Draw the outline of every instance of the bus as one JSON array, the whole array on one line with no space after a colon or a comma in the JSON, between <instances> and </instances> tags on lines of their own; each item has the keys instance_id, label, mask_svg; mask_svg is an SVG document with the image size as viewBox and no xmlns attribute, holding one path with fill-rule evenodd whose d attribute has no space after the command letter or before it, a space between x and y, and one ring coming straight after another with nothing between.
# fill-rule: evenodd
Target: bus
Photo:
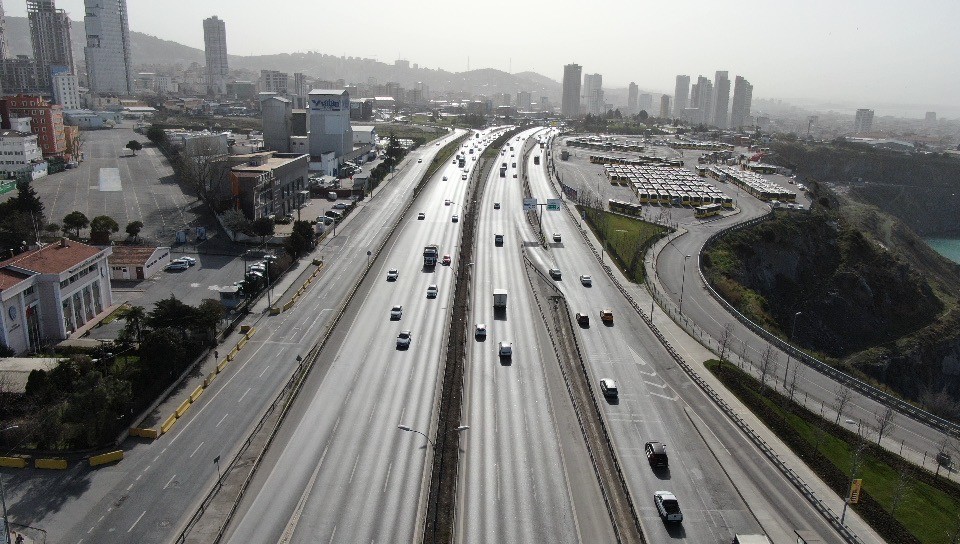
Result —
<instances>
[{"instance_id":1,"label":"bus","mask_svg":"<svg viewBox=\"0 0 960 544\"><path fill-rule=\"evenodd\" d=\"M632 216L640 216L642 213L642 205L611 199L609 199L608 204L610 211Z\"/></svg>"},{"instance_id":2,"label":"bus","mask_svg":"<svg viewBox=\"0 0 960 544\"><path fill-rule=\"evenodd\" d=\"M722 204L710 204L708 205L700 206L695 208L695 218L701 219L717 215L721 212L722 208Z\"/></svg>"}]
</instances>

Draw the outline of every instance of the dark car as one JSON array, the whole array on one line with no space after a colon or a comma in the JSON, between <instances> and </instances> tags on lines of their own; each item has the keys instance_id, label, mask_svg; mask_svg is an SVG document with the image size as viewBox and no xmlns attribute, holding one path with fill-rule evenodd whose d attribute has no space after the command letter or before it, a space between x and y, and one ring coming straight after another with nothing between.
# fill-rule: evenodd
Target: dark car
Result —
<instances>
[{"instance_id":1,"label":"dark car","mask_svg":"<svg viewBox=\"0 0 960 544\"><path fill-rule=\"evenodd\" d=\"M668 468L668 458L665 444L655 441L645 442L645 452L651 468Z\"/></svg>"}]
</instances>

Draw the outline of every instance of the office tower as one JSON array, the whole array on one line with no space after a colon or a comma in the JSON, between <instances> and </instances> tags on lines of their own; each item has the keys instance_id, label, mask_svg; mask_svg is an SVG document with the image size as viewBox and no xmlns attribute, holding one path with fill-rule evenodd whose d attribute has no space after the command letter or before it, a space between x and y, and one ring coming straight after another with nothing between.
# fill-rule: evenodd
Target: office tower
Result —
<instances>
[{"instance_id":1,"label":"office tower","mask_svg":"<svg viewBox=\"0 0 960 544\"><path fill-rule=\"evenodd\" d=\"M703 76L699 76L697 82L692 88L690 108L695 108L697 111L694 118L689 120L692 122L701 123L710 123L712 119L713 84L709 79Z\"/></svg>"},{"instance_id":2,"label":"office tower","mask_svg":"<svg viewBox=\"0 0 960 544\"><path fill-rule=\"evenodd\" d=\"M289 93L289 75L280 71L270 70L261 70L261 79L260 77L261 92L272 92L281 95L285 95Z\"/></svg>"},{"instance_id":3,"label":"office tower","mask_svg":"<svg viewBox=\"0 0 960 544\"><path fill-rule=\"evenodd\" d=\"M676 78L673 109L673 116L676 118L682 118L684 115L684 110L688 107L690 92L690 77L686 75L678 75Z\"/></svg>"},{"instance_id":4,"label":"office tower","mask_svg":"<svg viewBox=\"0 0 960 544\"><path fill-rule=\"evenodd\" d=\"M854 133L862 133L871 132L873 120L874 115L874 111L870 109L858 109L856 112L854 128Z\"/></svg>"},{"instance_id":5,"label":"office tower","mask_svg":"<svg viewBox=\"0 0 960 544\"><path fill-rule=\"evenodd\" d=\"M527 91L521 91L517 93L517 97L516 106L519 111L532 111L532 94Z\"/></svg>"},{"instance_id":6,"label":"office tower","mask_svg":"<svg viewBox=\"0 0 960 544\"><path fill-rule=\"evenodd\" d=\"M639 111L646 111L648 115L653 116L653 110L652 112L653 104L652 95L645 93L639 95L639 102L638 107Z\"/></svg>"},{"instance_id":7,"label":"office tower","mask_svg":"<svg viewBox=\"0 0 960 544\"><path fill-rule=\"evenodd\" d=\"M7 59L7 51L5 37L4 33L5 29L5 18L2 4L2 0L0 0L0 60Z\"/></svg>"},{"instance_id":8,"label":"office tower","mask_svg":"<svg viewBox=\"0 0 960 544\"><path fill-rule=\"evenodd\" d=\"M638 105L638 97L639 91L638 87L634 82L630 82L628 88L628 92L627 113L631 115L635 115L639 112Z\"/></svg>"},{"instance_id":9,"label":"office tower","mask_svg":"<svg viewBox=\"0 0 960 544\"><path fill-rule=\"evenodd\" d=\"M220 97L226 93L226 82L229 73L226 41L225 22L216 16L213 16L203 20L203 25L205 52L207 93Z\"/></svg>"},{"instance_id":10,"label":"office tower","mask_svg":"<svg viewBox=\"0 0 960 544\"><path fill-rule=\"evenodd\" d=\"M562 88L562 97L561 112L563 116L572 118L579 116L580 102L581 80L582 66L575 64L569 64L564 66L564 74Z\"/></svg>"},{"instance_id":11,"label":"office tower","mask_svg":"<svg viewBox=\"0 0 960 544\"><path fill-rule=\"evenodd\" d=\"M736 129L748 125L749 121L751 107L753 86L745 79L741 76L736 76L732 101L730 128Z\"/></svg>"},{"instance_id":12,"label":"office tower","mask_svg":"<svg viewBox=\"0 0 960 544\"><path fill-rule=\"evenodd\" d=\"M43 79L49 78L49 66L67 66L70 72L74 72L74 66L70 36L70 19L63 9L57 9L53 0L27 0L27 7L34 61L37 63Z\"/></svg>"},{"instance_id":13,"label":"office tower","mask_svg":"<svg viewBox=\"0 0 960 544\"><path fill-rule=\"evenodd\" d=\"M583 80L583 97L586 113L594 115L600 115L604 113L604 105L602 85L602 74L585 74Z\"/></svg>"},{"instance_id":14,"label":"office tower","mask_svg":"<svg viewBox=\"0 0 960 544\"><path fill-rule=\"evenodd\" d=\"M727 128L730 91L730 82L727 71L716 71L714 82L714 94L712 102L713 106L713 124L722 129Z\"/></svg>"},{"instance_id":15,"label":"office tower","mask_svg":"<svg viewBox=\"0 0 960 544\"><path fill-rule=\"evenodd\" d=\"M89 89L96 94L110 94L131 95L134 87L131 65L131 53L126 0L85 0L86 12L84 20L87 39L85 54Z\"/></svg>"},{"instance_id":16,"label":"office tower","mask_svg":"<svg viewBox=\"0 0 960 544\"><path fill-rule=\"evenodd\" d=\"M670 96L665 94L661 96L659 118L666 119L670 118L671 111L670 106Z\"/></svg>"}]
</instances>

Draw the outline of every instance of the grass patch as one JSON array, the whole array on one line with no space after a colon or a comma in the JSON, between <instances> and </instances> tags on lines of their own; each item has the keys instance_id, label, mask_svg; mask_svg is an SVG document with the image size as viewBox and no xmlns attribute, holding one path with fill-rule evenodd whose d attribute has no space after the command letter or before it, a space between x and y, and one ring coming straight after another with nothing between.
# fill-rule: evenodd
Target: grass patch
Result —
<instances>
[{"instance_id":1,"label":"grass patch","mask_svg":"<svg viewBox=\"0 0 960 544\"><path fill-rule=\"evenodd\" d=\"M635 283L643 283L645 279L644 257L647 251L655 242L668 233L668 229L660 225L623 215L593 208L577 205L578 211L604 246L616 265L629 280Z\"/></svg>"},{"instance_id":2,"label":"grass patch","mask_svg":"<svg viewBox=\"0 0 960 544\"><path fill-rule=\"evenodd\" d=\"M721 369L717 360L705 362L706 367L756 415L833 490L842 496L847 494L854 449L860 444L864 444L861 466L857 477L864 479L860 504L850 506L887 541L900 543L945 544L954 542L960 528L960 485L913 465L869 440L863 443L856 433L824 419L769 387L761 394L759 380L726 362ZM835 511L842 509L842 502L829 505Z\"/></svg>"},{"instance_id":3,"label":"grass patch","mask_svg":"<svg viewBox=\"0 0 960 544\"><path fill-rule=\"evenodd\" d=\"M399 139L411 139L423 144L446 134L446 131L441 129L431 130L427 128L405 124L391 124L379 124L375 125L377 134L381 137L386 137L392 134Z\"/></svg>"},{"instance_id":4,"label":"grass patch","mask_svg":"<svg viewBox=\"0 0 960 544\"><path fill-rule=\"evenodd\" d=\"M118 307L99 323L97 326L100 326L108 324L118 319L121 319L125 317L131 306L127 303L125 303Z\"/></svg>"}]
</instances>

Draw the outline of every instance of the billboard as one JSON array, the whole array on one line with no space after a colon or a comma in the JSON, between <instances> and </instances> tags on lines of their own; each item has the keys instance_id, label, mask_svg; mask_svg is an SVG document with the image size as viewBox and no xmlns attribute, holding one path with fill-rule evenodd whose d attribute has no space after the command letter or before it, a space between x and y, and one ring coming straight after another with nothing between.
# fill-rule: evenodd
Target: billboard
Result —
<instances>
[{"instance_id":1,"label":"billboard","mask_svg":"<svg viewBox=\"0 0 960 544\"><path fill-rule=\"evenodd\" d=\"M328 98L310 98L310 106L311 111L319 111L338 112L349 108L347 99L339 97L330 97Z\"/></svg>"}]
</instances>

